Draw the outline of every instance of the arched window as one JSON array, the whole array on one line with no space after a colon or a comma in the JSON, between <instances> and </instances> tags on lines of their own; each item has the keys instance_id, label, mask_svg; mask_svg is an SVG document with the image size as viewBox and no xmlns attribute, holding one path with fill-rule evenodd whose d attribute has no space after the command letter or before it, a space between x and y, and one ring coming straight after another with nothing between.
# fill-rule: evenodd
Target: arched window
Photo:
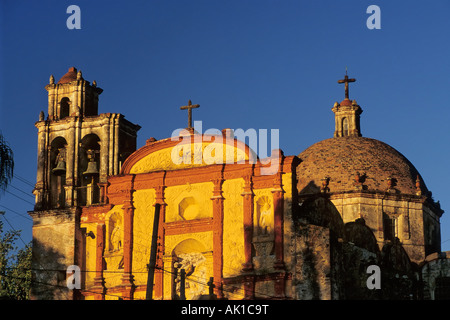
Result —
<instances>
[{"instance_id":1,"label":"arched window","mask_svg":"<svg viewBox=\"0 0 450 320\"><path fill-rule=\"evenodd\" d=\"M50 155L50 167L51 171L50 180L50 208L61 208L65 206L65 189L64 189L66 174L67 152L67 144L66 140L62 137L57 137L51 142Z\"/></svg>"},{"instance_id":2,"label":"arched window","mask_svg":"<svg viewBox=\"0 0 450 320\"><path fill-rule=\"evenodd\" d=\"M383 221L384 235L384 239L393 241L397 235L397 220L396 218L385 213L383 213Z\"/></svg>"},{"instance_id":3,"label":"arched window","mask_svg":"<svg viewBox=\"0 0 450 320\"><path fill-rule=\"evenodd\" d=\"M342 134L344 137L349 135L348 119L345 116L342 120Z\"/></svg>"},{"instance_id":4,"label":"arched window","mask_svg":"<svg viewBox=\"0 0 450 320\"><path fill-rule=\"evenodd\" d=\"M211 273L210 267L212 264L212 256L211 252L208 253L205 245L197 240L191 238L182 241L172 251L173 274L172 279L172 299L179 299L184 296L188 300L193 300L197 299L202 295L207 294L208 288L203 284L206 284ZM185 272L185 280L184 291L182 285L181 272L182 268Z\"/></svg>"},{"instance_id":5,"label":"arched window","mask_svg":"<svg viewBox=\"0 0 450 320\"><path fill-rule=\"evenodd\" d=\"M95 134L88 134L82 138L79 155L79 175L81 183L78 193L78 199L79 205L85 206L89 206L96 203L99 203L100 199L100 190L98 185L100 176L100 138Z\"/></svg>"},{"instance_id":6,"label":"arched window","mask_svg":"<svg viewBox=\"0 0 450 320\"><path fill-rule=\"evenodd\" d=\"M61 99L60 104L60 113L59 118L62 119L69 116L70 114L70 99L66 97L65 97Z\"/></svg>"}]
</instances>

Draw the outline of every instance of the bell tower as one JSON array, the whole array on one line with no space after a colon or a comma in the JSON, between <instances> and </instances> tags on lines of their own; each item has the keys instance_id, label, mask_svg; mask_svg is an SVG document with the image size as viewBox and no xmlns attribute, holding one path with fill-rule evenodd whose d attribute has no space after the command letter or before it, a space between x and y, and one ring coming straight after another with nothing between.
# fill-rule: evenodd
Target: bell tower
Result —
<instances>
[{"instance_id":1,"label":"bell tower","mask_svg":"<svg viewBox=\"0 0 450 320\"><path fill-rule=\"evenodd\" d=\"M34 210L28 213L33 219L33 237L32 264L34 281L31 291L32 299L75 299L76 291L66 289L65 270L72 265L82 266L83 244L87 236L81 225L81 217L84 211L95 210L108 205L105 193L108 177L118 174L122 163L136 148L137 132L141 127L126 120L121 113L98 113L98 99L103 90L97 86L96 80L91 83L83 78L82 72L73 67L56 83L53 76L45 87L48 92L48 116L42 110L35 125L38 130L37 182L33 191L36 197ZM51 273L44 270L63 270Z\"/></svg>"},{"instance_id":2,"label":"bell tower","mask_svg":"<svg viewBox=\"0 0 450 320\"><path fill-rule=\"evenodd\" d=\"M141 127L126 120L122 114L114 113L106 113L98 114L98 106L99 96L103 91L97 84L95 80L91 83L83 78L81 70L71 67L65 75L56 83L53 74L45 88L48 92L48 117L42 111L36 126L38 130L38 161L37 180L34 192L36 199L35 210L42 210L66 208L100 204L104 202L104 189L106 185L108 176L118 174L121 165L127 156L136 150L136 144L137 132Z\"/></svg>"}]
</instances>

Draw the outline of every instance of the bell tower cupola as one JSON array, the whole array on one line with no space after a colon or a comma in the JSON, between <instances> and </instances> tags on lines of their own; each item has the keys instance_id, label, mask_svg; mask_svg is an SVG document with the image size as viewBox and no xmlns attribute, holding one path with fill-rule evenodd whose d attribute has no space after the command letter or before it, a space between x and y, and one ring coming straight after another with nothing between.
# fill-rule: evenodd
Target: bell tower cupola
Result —
<instances>
[{"instance_id":1,"label":"bell tower cupola","mask_svg":"<svg viewBox=\"0 0 450 320\"><path fill-rule=\"evenodd\" d=\"M103 90L96 85L95 79L92 84L83 78L81 70L77 70L75 67L71 67L65 75L56 83L52 74L50 78L49 84L45 87L48 92L48 115L50 120L59 120L71 116L94 116L98 115L98 98Z\"/></svg>"},{"instance_id":2,"label":"bell tower cupola","mask_svg":"<svg viewBox=\"0 0 450 320\"><path fill-rule=\"evenodd\" d=\"M338 83L345 83L345 96L344 100L340 103L336 102L335 103L332 109L335 115L335 128L334 137L347 137L345 136L361 137L360 116L363 110L361 108L357 103L356 100L349 100L349 83L357 81L355 80L357 79L349 78L346 71L345 79L339 80L338 79Z\"/></svg>"}]
</instances>

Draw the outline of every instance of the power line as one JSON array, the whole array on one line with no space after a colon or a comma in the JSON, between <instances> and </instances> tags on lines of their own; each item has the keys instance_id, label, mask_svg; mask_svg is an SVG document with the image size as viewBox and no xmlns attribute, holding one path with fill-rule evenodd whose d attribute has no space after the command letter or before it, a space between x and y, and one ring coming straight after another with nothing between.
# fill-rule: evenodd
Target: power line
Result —
<instances>
[{"instance_id":1,"label":"power line","mask_svg":"<svg viewBox=\"0 0 450 320\"><path fill-rule=\"evenodd\" d=\"M5 220L14 232L17 233L18 236L21 241L22 241L25 246L27 246L27 245L23 239L20 235L20 232L16 230L15 229L9 221L5 216L6 215L2 215Z\"/></svg>"},{"instance_id":2,"label":"power line","mask_svg":"<svg viewBox=\"0 0 450 320\"><path fill-rule=\"evenodd\" d=\"M10 184L9 187L11 187L28 196L29 197L33 198L34 200L34 196L27 192L22 190L22 189L16 187Z\"/></svg>"},{"instance_id":3,"label":"power line","mask_svg":"<svg viewBox=\"0 0 450 320\"><path fill-rule=\"evenodd\" d=\"M16 178L23 182L24 183L34 188L36 186L33 183L24 178L19 176L16 174L14 174L14 178Z\"/></svg>"},{"instance_id":4,"label":"power line","mask_svg":"<svg viewBox=\"0 0 450 320\"><path fill-rule=\"evenodd\" d=\"M22 200L23 201L28 203L34 206L34 203L31 202L19 196L18 196L15 194L7 190L5 190L6 192Z\"/></svg>"},{"instance_id":5,"label":"power line","mask_svg":"<svg viewBox=\"0 0 450 320\"><path fill-rule=\"evenodd\" d=\"M9 211L10 211L15 214L28 220L32 221L34 220L30 217L22 214L9 208L5 206L0 204L0 208L1 207Z\"/></svg>"},{"instance_id":6,"label":"power line","mask_svg":"<svg viewBox=\"0 0 450 320\"><path fill-rule=\"evenodd\" d=\"M239 290L244 291L245 294L245 290L238 287L233 286L233 290L228 290L224 289L224 284L218 281L214 281L214 283L219 285L222 291L228 292L235 295L234 291ZM205 286L209 284L197 280L191 278L195 277L198 279L204 279L197 276L191 275L189 281L193 281ZM42 268L34 270L37 271L60 272L65 272L65 270L55 270ZM271 298L275 298L273 296L253 290L253 293L260 295L266 296ZM103 273L115 273L122 274L124 271L114 271L102 270ZM136 251L143 253L147 253L149 247L145 246L143 251L139 249ZM164 269L159 267L156 268L165 272L174 275L175 273ZM11 211L23 217L22 215L2 205L0 205L6 209ZM140 272L136 271L133 271L134 274L141 273L148 273L148 271L144 271ZM95 270L86 270L82 272L98 272ZM5 219L12 229L14 229L10 222L5 218ZM134 235L138 238L142 239L144 238L136 234ZM144 246L142 243L135 243L135 245ZM96 248L96 244L92 244L91 248ZM26 245L25 241L20 237L21 241ZM31 218L27 217L25 218L32 220ZM55 232L63 234L54 230L52 230ZM137 249L135 246L134 250Z\"/></svg>"},{"instance_id":7,"label":"power line","mask_svg":"<svg viewBox=\"0 0 450 320\"><path fill-rule=\"evenodd\" d=\"M41 269L13 267L7 267L4 269L11 270L33 271L36 272L65 272L68 270L60 269ZM213 283L220 286L220 290L231 294L236 295L235 291L241 291L245 294L246 290L235 286L231 288L224 288L231 285L225 285L218 281L213 281ZM186 281L189 281L197 283L205 287L209 287L209 284L204 282L205 279L194 275L190 275L189 277L186 277ZM170 271L160 267L155 267L155 269L160 270L166 273L177 276L178 274L175 272ZM274 296L253 290L251 291L256 294L270 298L275 298ZM123 274L123 271L102 270L101 273L112 273L112 274L116 273L120 275ZM79 270L79 272L84 273L97 273L97 270ZM147 274L149 271L133 271L132 274ZM88 288L87 290L83 289L84 291L89 292Z\"/></svg>"},{"instance_id":8,"label":"power line","mask_svg":"<svg viewBox=\"0 0 450 320\"><path fill-rule=\"evenodd\" d=\"M229 289L224 289L224 286L228 286L218 281L213 281L214 284L218 284L221 288L220 290L233 294L235 294L234 291L239 290L239 291L243 291L244 295L247 291L238 287L233 286L233 290ZM186 276L186 280L190 281L195 282L204 286L209 286L208 283L205 283L199 280L192 279L192 277L203 280L204 279L197 276L191 275L190 274L191 279L189 279ZM253 293L261 296L265 296L269 298L276 298L276 297L263 293L259 292L255 290L252 290ZM156 267L154 268L170 274L173 275L177 276L178 274L160 267Z\"/></svg>"},{"instance_id":9,"label":"power line","mask_svg":"<svg viewBox=\"0 0 450 320\"><path fill-rule=\"evenodd\" d=\"M63 292L68 300L67 292L66 294L62 289L64 289L70 290L67 286L63 286L56 284L52 284L32 279L22 278L24 277L18 277L7 274L2 274L3 277L7 277L9 278L21 280L26 281L31 281L31 283L42 285L55 287L61 290L62 294ZM105 293L105 295L119 298L123 298L122 296L111 294ZM82 289L82 291L92 293L99 293L97 292L85 289Z\"/></svg>"}]
</instances>

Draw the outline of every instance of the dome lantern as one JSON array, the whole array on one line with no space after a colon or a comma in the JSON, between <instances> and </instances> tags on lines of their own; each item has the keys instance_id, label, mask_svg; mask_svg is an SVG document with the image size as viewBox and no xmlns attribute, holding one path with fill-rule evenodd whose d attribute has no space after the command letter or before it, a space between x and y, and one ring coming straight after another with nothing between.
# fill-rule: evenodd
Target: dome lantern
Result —
<instances>
[{"instance_id":1,"label":"dome lantern","mask_svg":"<svg viewBox=\"0 0 450 320\"><path fill-rule=\"evenodd\" d=\"M353 78L349 78L346 70L346 74L344 79L338 81L338 83L345 83L345 96L344 100L340 103L336 102L332 110L335 115L335 128L334 137L340 137L353 136L360 137L362 136L360 126L360 115L362 111L361 107L357 104L356 100L351 101L349 98L349 83L357 81Z\"/></svg>"}]
</instances>

